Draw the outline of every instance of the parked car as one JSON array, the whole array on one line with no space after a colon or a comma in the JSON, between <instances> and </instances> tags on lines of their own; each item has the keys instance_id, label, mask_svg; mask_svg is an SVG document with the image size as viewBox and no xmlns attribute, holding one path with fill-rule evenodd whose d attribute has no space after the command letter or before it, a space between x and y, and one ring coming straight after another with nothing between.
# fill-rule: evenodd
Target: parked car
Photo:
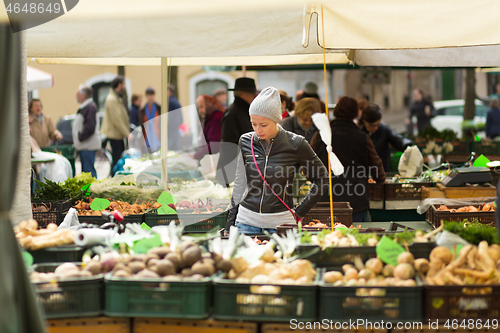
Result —
<instances>
[{"instance_id":1,"label":"parked car","mask_svg":"<svg viewBox=\"0 0 500 333\"><path fill-rule=\"evenodd\" d=\"M458 100L453 100L435 101L433 104L435 108L435 117L431 119L431 125L438 130L441 131L448 128L458 133L458 137L462 137L462 127L464 106L465 102L462 98ZM475 116L473 122L474 125L485 123L487 114L489 107L476 98L475 103ZM484 132L478 134L484 136Z\"/></svg>"}]
</instances>

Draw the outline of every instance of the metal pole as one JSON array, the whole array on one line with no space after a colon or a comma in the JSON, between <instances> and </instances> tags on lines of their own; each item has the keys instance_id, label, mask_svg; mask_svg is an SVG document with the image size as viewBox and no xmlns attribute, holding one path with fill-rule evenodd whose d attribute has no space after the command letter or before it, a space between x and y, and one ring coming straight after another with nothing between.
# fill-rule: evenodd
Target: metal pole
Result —
<instances>
[{"instance_id":1,"label":"metal pole","mask_svg":"<svg viewBox=\"0 0 500 333\"><path fill-rule=\"evenodd\" d=\"M161 58L161 103L162 107L161 116L161 152L162 170L161 174L162 180L165 190L168 188L168 171L167 164L168 142L168 117L169 105L168 101L169 97L169 93L168 90L170 81L169 70L169 65L168 58Z\"/></svg>"}]
</instances>

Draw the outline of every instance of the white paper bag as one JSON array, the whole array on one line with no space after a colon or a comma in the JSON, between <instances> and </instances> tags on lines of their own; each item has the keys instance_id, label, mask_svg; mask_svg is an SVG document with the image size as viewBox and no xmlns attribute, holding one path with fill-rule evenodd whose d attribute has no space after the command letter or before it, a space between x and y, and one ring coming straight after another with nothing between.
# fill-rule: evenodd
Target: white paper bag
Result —
<instances>
[{"instance_id":1,"label":"white paper bag","mask_svg":"<svg viewBox=\"0 0 500 333\"><path fill-rule=\"evenodd\" d=\"M421 174L423 167L423 157L420 151L416 145L408 147L400 158L398 170L399 170L399 174L403 177L409 178L418 176Z\"/></svg>"}]
</instances>

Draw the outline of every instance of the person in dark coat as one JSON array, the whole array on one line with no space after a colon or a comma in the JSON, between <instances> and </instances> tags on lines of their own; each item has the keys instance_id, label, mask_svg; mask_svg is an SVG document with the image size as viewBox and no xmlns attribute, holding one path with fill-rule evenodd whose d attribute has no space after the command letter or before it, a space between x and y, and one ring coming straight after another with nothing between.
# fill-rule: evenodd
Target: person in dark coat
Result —
<instances>
[{"instance_id":1,"label":"person in dark coat","mask_svg":"<svg viewBox=\"0 0 500 333\"><path fill-rule=\"evenodd\" d=\"M194 154L194 159L201 160L206 154L214 154L218 153L220 149L221 131L222 118L224 113L224 108L215 97L207 95L200 95L197 99L197 107L202 123L203 133L205 138L206 144Z\"/></svg>"},{"instance_id":2,"label":"person in dark coat","mask_svg":"<svg viewBox=\"0 0 500 333\"><path fill-rule=\"evenodd\" d=\"M487 116L485 127L486 137L490 139L496 139L500 134L500 118L499 99L492 99L489 104L490 108L488 111Z\"/></svg>"},{"instance_id":3,"label":"person in dark coat","mask_svg":"<svg viewBox=\"0 0 500 333\"><path fill-rule=\"evenodd\" d=\"M145 93L147 101L143 108L139 109L138 120L143 132L144 138L146 141L146 146L149 148L150 152L156 152L161 146L161 118L159 117L161 114L161 105L155 102L155 91L152 87L148 87Z\"/></svg>"},{"instance_id":4,"label":"person in dark coat","mask_svg":"<svg viewBox=\"0 0 500 333\"><path fill-rule=\"evenodd\" d=\"M135 126L139 126L139 111L141 107L142 101L142 96L139 94L133 94L132 96L131 103L132 103L129 109L130 120L130 124L134 124Z\"/></svg>"},{"instance_id":5,"label":"person in dark coat","mask_svg":"<svg viewBox=\"0 0 500 333\"><path fill-rule=\"evenodd\" d=\"M179 102L175 95L175 88L171 83L168 88L168 146L168 150L179 150L180 146L181 136L179 128L183 123L183 116L180 103Z\"/></svg>"},{"instance_id":6,"label":"person in dark coat","mask_svg":"<svg viewBox=\"0 0 500 333\"><path fill-rule=\"evenodd\" d=\"M382 112L380 108L377 104L371 103L363 109L359 123L359 126L361 130L369 135L373 142L375 149L383 164L385 172L391 172L391 161L390 148L389 144L395 149L399 151L404 152L407 147L415 145L414 142L396 133L389 125L382 123Z\"/></svg>"},{"instance_id":7,"label":"person in dark coat","mask_svg":"<svg viewBox=\"0 0 500 333\"><path fill-rule=\"evenodd\" d=\"M222 185L227 186L234 181L236 174L236 168L238 149L238 143L242 134L253 131L250 120L249 111L250 104L257 95L257 90L255 82L252 78L243 77L236 79L234 89L227 89L234 92L234 101L226 110L222 119L220 156L217 168L216 178Z\"/></svg>"},{"instance_id":8,"label":"person in dark coat","mask_svg":"<svg viewBox=\"0 0 500 333\"><path fill-rule=\"evenodd\" d=\"M386 176L384 171L382 162L376 152L372 141L368 135L359 129L353 121L358 115L358 105L356 100L352 98L343 96L336 105L334 111L335 119L330 122L332 134L332 149L344 167L344 174L337 176L332 175L332 185L331 194L335 202L349 202L353 210L353 222L370 222L369 207L368 182L369 177L372 177L377 183L385 181ZM319 131L314 137L311 143L312 147L324 164L328 165L328 154L326 150L326 146L320 137ZM326 195L323 199L330 201Z\"/></svg>"},{"instance_id":9,"label":"person in dark coat","mask_svg":"<svg viewBox=\"0 0 500 333\"><path fill-rule=\"evenodd\" d=\"M289 131L302 136L310 143L312 138L317 131L317 129L312 120L312 114L321 112L321 105L319 100L315 98L308 97L300 100L297 104L295 109L295 113L293 117L289 117L283 120L280 124L285 130Z\"/></svg>"},{"instance_id":10,"label":"person in dark coat","mask_svg":"<svg viewBox=\"0 0 500 333\"><path fill-rule=\"evenodd\" d=\"M424 93L422 89L415 89L413 93L415 100L410 108L410 112L409 117L406 121L407 125L411 122L411 118L416 115L417 120L417 124L418 132L420 133L427 127L431 126L431 119L433 116L433 112L434 108L433 105L429 99L424 97Z\"/></svg>"}]
</instances>

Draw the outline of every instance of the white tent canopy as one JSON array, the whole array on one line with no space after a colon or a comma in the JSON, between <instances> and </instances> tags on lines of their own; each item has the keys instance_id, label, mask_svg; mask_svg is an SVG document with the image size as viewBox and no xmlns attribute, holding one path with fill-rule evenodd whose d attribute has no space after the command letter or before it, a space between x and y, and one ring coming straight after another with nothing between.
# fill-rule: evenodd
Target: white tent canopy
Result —
<instances>
[{"instance_id":1,"label":"white tent canopy","mask_svg":"<svg viewBox=\"0 0 500 333\"><path fill-rule=\"evenodd\" d=\"M53 84L53 76L50 74L35 68L27 66L27 90L32 91L38 89L52 88Z\"/></svg>"},{"instance_id":2,"label":"white tent canopy","mask_svg":"<svg viewBox=\"0 0 500 333\"><path fill-rule=\"evenodd\" d=\"M500 2L483 0L474 1L460 0L424 0L416 2L392 0L373 1L369 0L354 0L349 2L337 0L316 1L314 5L308 5L303 0L247 1L218 0L207 2L196 0L177 1L171 0L106 0L83 0L68 13L54 20L27 31L28 57L66 58L172 58L172 65L207 64L270 65L298 63L299 59L285 60L288 56L322 54L321 44L325 46L328 52L348 53L352 49L350 58L360 65L425 66L486 66L499 65L497 47L488 45L500 44L500 22L496 14L500 9ZM272 58L249 61L249 57L284 56L279 58ZM322 16L324 20L325 38L323 42ZM5 17L5 12L0 12L0 18ZM219 56L221 60L208 59ZM322 62L310 60L303 63ZM132 60L121 60L126 64Z\"/></svg>"},{"instance_id":3,"label":"white tent canopy","mask_svg":"<svg viewBox=\"0 0 500 333\"><path fill-rule=\"evenodd\" d=\"M329 50L364 49L380 50L387 49L412 49L474 46L500 44L500 21L497 16L500 9L500 2L487 0L421 0L417 1L385 0L378 1L366 0L325 0L316 5L309 5L307 13L318 13L319 19L318 29L319 44ZM324 20L325 40L322 35L322 16Z\"/></svg>"}]
</instances>

